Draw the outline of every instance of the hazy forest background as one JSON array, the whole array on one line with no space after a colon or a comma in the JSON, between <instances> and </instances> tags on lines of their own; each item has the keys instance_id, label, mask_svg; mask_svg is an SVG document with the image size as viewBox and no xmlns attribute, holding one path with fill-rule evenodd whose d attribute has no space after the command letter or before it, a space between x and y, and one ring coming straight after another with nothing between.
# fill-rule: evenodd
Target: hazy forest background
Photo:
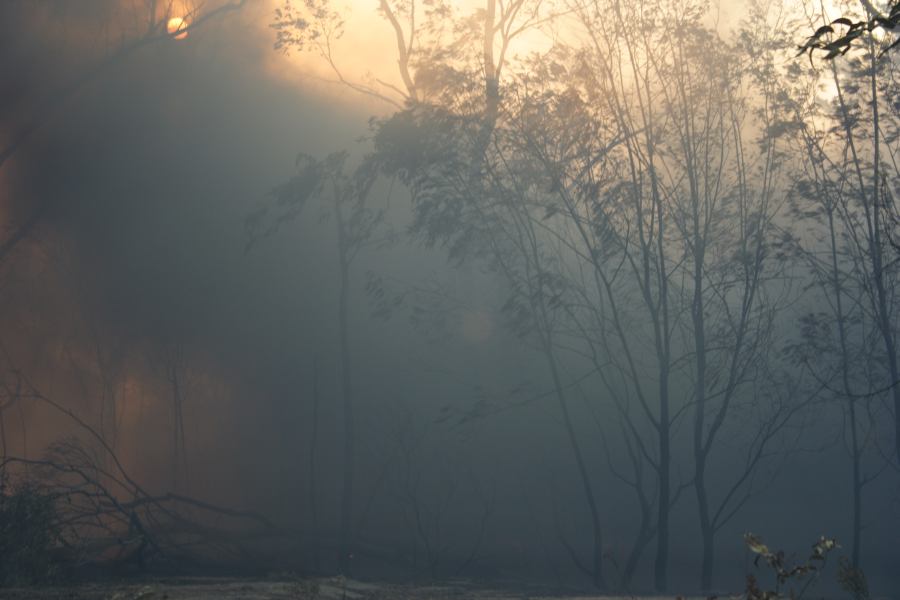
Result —
<instances>
[{"instance_id":1,"label":"hazy forest background","mask_svg":"<svg viewBox=\"0 0 900 600\"><path fill-rule=\"evenodd\" d=\"M747 573L765 584L800 564L799 588L826 563L820 588L861 598L898 593L900 520L900 213L900 92L893 30L900 16L890 4L801 0L366 0L8 0L0 4L0 502L0 583L57 582L87 572L289 572L387 580L523 581L612 592L753 592Z\"/></svg>"}]
</instances>

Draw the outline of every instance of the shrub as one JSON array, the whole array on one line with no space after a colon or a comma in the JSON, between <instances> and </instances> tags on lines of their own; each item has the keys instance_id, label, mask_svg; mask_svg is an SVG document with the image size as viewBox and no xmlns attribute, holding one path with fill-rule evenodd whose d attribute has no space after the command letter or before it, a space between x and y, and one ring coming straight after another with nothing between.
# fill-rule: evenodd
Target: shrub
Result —
<instances>
[{"instance_id":1,"label":"shrub","mask_svg":"<svg viewBox=\"0 0 900 600\"><path fill-rule=\"evenodd\" d=\"M22 486L17 489L0 494L0 586L5 586L40 583L51 578L54 570L51 552L58 540L58 529L54 499L28 486Z\"/></svg>"},{"instance_id":2,"label":"shrub","mask_svg":"<svg viewBox=\"0 0 900 600\"><path fill-rule=\"evenodd\" d=\"M854 600L869 600L870 597L868 588L868 584L864 573L861 568L854 567L851 562L845 557L841 557L838 573L838 582L842 590L851 594Z\"/></svg>"},{"instance_id":3,"label":"shrub","mask_svg":"<svg viewBox=\"0 0 900 600\"><path fill-rule=\"evenodd\" d=\"M783 551L772 551L758 536L748 533L743 537L747 546L755 555L754 563L757 567L762 560L775 575L775 588L771 590L760 589L756 577L748 574L744 598L748 600L773 600L784 598L795 600L802 598L812 583L817 579L825 564L829 553L839 547L835 540L822 536L812 546L812 550L805 562L793 564L789 562ZM798 591L789 585L793 582L802 583ZM789 586L786 596L783 590L785 586Z\"/></svg>"}]
</instances>

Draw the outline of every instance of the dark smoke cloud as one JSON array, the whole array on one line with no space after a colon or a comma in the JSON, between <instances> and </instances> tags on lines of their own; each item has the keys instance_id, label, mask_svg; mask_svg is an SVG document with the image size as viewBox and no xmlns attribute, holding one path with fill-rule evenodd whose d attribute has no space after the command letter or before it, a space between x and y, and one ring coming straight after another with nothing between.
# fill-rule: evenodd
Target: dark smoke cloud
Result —
<instances>
[{"instance_id":1,"label":"dark smoke cloud","mask_svg":"<svg viewBox=\"0 0 900 600\"><path fill-rule=\"evenodd\" d=\"M363 111L336 111L327 96L272 77L269 68L272 56L268 5L259 2L208 24L183 41L168 40L148 46L105 68L70 99L56 106L54 93L114 52L116 36L135 35L126 3L98 2L55 2L13 2L0 5L0 136L3 141L50 105L54 106L38 131L3 165L0 192L7 235L44 204L50 207L4 265L4 344L18 369L29 367L38 385L90 414L99 376L97 353L113 356L133 384L125 401L149 406L133 436L131 455L141 458L135 467L151 478L166 452L167 393L152 357L174 342L187 349L194 382L192 446L200 459L228 447L231 457L209 464L200 478L230 485L227 468L216 478L216 464L239 465L263 478L267 473L259 456L282 456L291 448L272 446L271 429L281 422L301 383L295 374L319 348L324 337L321 308L331 289L329 256L315 227L290 231L246 255L242 218L273 185L291 175L295 155L301 151L322 154L351 145L366 124ZM61 422L32 425L31 452L60 433Z\"/></svg>"}]
</instances>

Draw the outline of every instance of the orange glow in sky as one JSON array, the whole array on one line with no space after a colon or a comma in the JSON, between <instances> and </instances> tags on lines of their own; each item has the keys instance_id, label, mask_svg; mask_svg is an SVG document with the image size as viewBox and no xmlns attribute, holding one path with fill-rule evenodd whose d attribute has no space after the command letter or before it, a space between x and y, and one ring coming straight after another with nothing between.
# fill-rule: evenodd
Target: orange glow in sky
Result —
<instances>
[{"instance_id":1,"label":"orange glow in sky","mask_svg":"<svg viewBox=\"0 0 900 600\"><path fill-rule=\"evenodd\" d=\"M347 0L333 4L335 8L342 7L340 11L344 34L331 45L334 66L340 70L340 75L348 81L376 89L401 103L403 98L390 90L389 86L404 88L397 66L398 55L396 39L391 25L378 9L378 0ZM280 79L293 82L304 87L318 83L326 94L333 94L353 104L363 103L376 112L391 109L389 104L353 91L346 86L335 83L338 77L331 65L311 46L304 51L293 50L286 56L273 52L267 59L267 71ZM507 53L506 60L534 51L546 51L553 43L543 30L526 31L514 40ZM451 4L457 17L462 19L484 8L485 0L454 0ZM273 19L275 9L284 6L284 0L268 0ZM408 16L399 20L407 37L409 28ZM424 15L419 13L416 27L422 27ZM265 20L264 27L268 30L271 21ZM500 49L498 38L496 52Z\"/></svg>"}]
</instances>

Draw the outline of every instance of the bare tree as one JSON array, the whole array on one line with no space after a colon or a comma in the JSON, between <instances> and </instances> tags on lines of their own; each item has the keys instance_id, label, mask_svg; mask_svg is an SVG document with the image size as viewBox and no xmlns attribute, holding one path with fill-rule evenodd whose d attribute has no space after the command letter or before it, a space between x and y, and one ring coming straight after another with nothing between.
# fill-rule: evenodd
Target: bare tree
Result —
<instances>
[{"instance_id":1,"label":"bare tree","mask_svg":"<svg viewBox=\"0 0 900 600\"><path fill-rule=\"evenodd\" d=\"M191 377L184 340L181 335L175 334L163 339L154 349L153 361L160 370L165 392L168 396L171 419L171 445L170 484L172 491L186 490L190 480L186 436L185 413L185 403L188 397Z\"/></svg>"},{"instance_id":2,"label":"bare tree","mask_svg":"<svg viewBox=\"0 0 900 600\"><path fill-rule=\"evenodd\" d=\"M548 205L542 227L582 265L581 275L568 279L580 302L569 311L609 398L617 409L625 438L628 474L611 464L615 476L634 490L641 512L640 528L623 576L626 586L642 548L656 535L655 583L660 590L666 586L669 511L687 484L695 489L704 550L701 586L709 590L713 573L714 535L748 500L754 473L799 407L781 402L764 403L747 385L768 368L774 321L785 287L778 281L785 262L770 257L779 233L773 222L782 198L784 179L777 168L784 154L774 143L762 144L745 139L753 126L766 131L782 116L754 109L735 51L702 25L702 6L660 2L650 14L615 3L577 11L592 45L590 53L560 52L560 59L575 56L569 72L566 117L589 141L567 131L563 119L533 117L524 143L548 176L557 201ZM760 414L747 445L750 458L735 466L733 479L713 503L706 471L729 420L744 419L742 403L771 408L770 414ZM693 479L671 486L671 430L678 417L693 412ZM644 480L644 464L655 470L656 498L650 502ZM546 70L535 69L534 87L553 70L566 73L566 65L552 61ZM594 128L574 117L585 98ZM672 389L692 388L692 396L676 403ZM658 372L655 390L644 375L650 367ZM544 100L532 114L547 113L553 102ZM597 146L590 136L605 136L605 145ZM641 340L649 340L650 353L641 350ZM655 523L648 511L655 504Z\"/></svg>"},{"instance_id":3,"label":"bare tree","mask_svg":"<svg viewBox=\"0 0 900 600\"><path fill-rule=\"evenodd\" d=\"M446 463L449 447L456 446L445 431L437 431L439 425L423 423L409 406L403 405L400 409L395 433L396 457L393 476L395 481L392 487L398 504L403 510L403 516L412 549L411 566L413 573L417 575L424 571L433 580L444 574L459 576L476 560L484 541L488 522L493 513L495 504L493 490L486 490L471 468L463 465L458 453L449 453L455 456L454 464ZM450 535L454 518L459 519L460 507L466 508L466 501L460 498L460 488L463 478L467 479L479 512L472 539L466 548ZM424 553L424 565L420 564L420 548ZM458 555L458 560L452 563L453 554Z\"/></svg>"},{"instance_id":4,"label":"bare tree","mask_svg":"<svg viewBox=\"0 0 900 600\"><path fill-rule=\"evenodd\" d=\"M377 175L374 161L366 160L351 173L346 172L347 153L335 153L320 161L302 154L297 160L298 174L287 182L276 187L270 198L275 203L266 203L247 218L245 223L249 237L248 250L259 238L274 234L280 225L297 217L305 204L312 199L321 199L326 202L334 222L339 274L337 312L341 395L343 427L343 483L340 505L340 523L338 565L341 572L349 573L354 541L354 499L356 448L356 415L349 318L350 314L351 268L360 251L367 247L382 242L374 237L383 219L383 211L371 206L369 195Z\"/></svg>"},{"instance_id":5,"label":"bare tree","mask_svg":"<svg viewBox=\"0 0 900 600\"><path fill-rule=\"evenodd\" d=\"M895 86L885 74L886 61L880 57L889 39L877 40L857 26L857 34L832 47L848 55L839 60L812 64L806 73L792 65L790 74L779 81L785 106L793 111L790 130L802 172L793 209L797 221L806 223L813 234L796 248L826 306L803 316L802 340L794 347L795 354L841 408L845 446L850 459L850 487L853 499L851 565L859 569L861 562L865 487L882 471L889 457L872 457L878 447L877 415L886 415L893 423L895 445L898 434L897 408L896 303L897 269L889 237L897 178L896 149L897 114L887 99L895 93ZM832 91L831 97L822 97L822 85ZM889 454L900 460L896 446ZM814 14L817 7L807 6L808 14ZM892 407L882 400L892 398Z\"/></svg>"}]
</instances>

